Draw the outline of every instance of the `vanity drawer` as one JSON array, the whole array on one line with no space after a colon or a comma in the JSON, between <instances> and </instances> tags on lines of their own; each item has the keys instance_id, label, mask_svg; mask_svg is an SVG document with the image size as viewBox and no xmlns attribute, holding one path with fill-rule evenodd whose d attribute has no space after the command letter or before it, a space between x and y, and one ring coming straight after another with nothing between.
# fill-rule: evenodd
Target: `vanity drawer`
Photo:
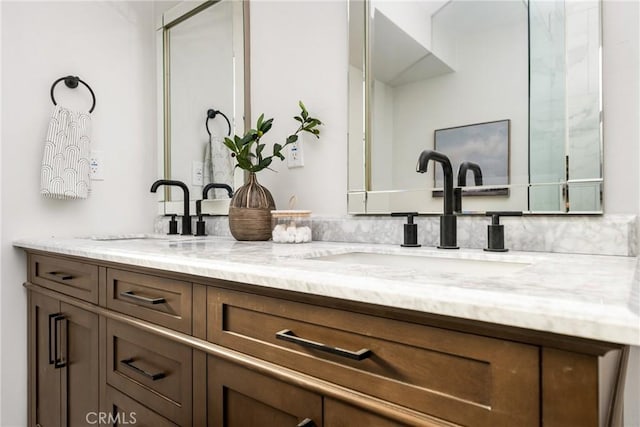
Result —
<instances>
[{"instance_id":1,"label":"vanity drawer","mask_svg":"<svg viewBox=\"0 0 640 427\"><path fill-rule=\"evenodd\" d=\"M171 422L165 418L150 410L139 403L109 386L106 386L106 397L105 395L107 412L111 415L111 419L107 418L107 423L114 426L131 424L140 427L177 427L177 424ZM106 425L104 422L97 422L93 424ZM89 422L95 421L89 417Z\"/></svg>"},{"instance_id":2,"label":"vanity drawer","mask_svg":"<svg viewBox=\"0 0 640 427\"><path fill-rule=\"evenodd\" d=\"M133 327L108 319L106 329L107 370L106 377L107 383L161 415L180 425L190 425L192 418L192 350L188 347L149 333L141 331Z\"/></svg>"},{"instance_id":3,"label":"vanity drawer","mask_svg":"<svg viewBox=\"0 0 640 427\"><path fill-rule=\"evenodd\" d=\"M534 346L401 321L224 289L208 288L208 313L207 337L210 341L301 372L458 424L480 426L539 426L539 349ZM326 347L331 347L336 350L330 353Z\"/></svg>"},{"instance_id":4,"label":"vanity drawer","mask_svg":"<svg viewBox=\"0 0 640 427\"><path fill-rule=\"evenodd\" d=\"M192 283L161 277L114 269L107 269L107 299L106 306L111 309L163 326L191 335L192 325Z\"/></svg>"},{"instance_id":5,"label":"vanity drawer","mask_svg":"<svg viewBox=\"0 0 640 427\"><path fill-rule=\"evenodd\" d=\"M98 303L98 266L77 261L61 258L32 254L29 258L30 267L29 272L29 281L35 284L76 298L96 304Z\"/></svg>"}]
</instances>

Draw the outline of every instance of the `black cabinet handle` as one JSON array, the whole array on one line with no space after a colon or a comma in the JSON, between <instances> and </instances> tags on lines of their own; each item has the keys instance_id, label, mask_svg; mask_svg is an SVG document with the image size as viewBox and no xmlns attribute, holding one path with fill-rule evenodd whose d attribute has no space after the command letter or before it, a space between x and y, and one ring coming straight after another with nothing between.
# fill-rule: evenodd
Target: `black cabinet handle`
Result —
<instances>
[{"instance_id":1,"label":"black cabinet handle","mask_svg":"<svg viewBox=\"0 0 640 427\"><path fill-rule=\"evenodd\" d=\"M57 338L57 333L55 338L52 335L52 323L54 318L60 314L58 313L54 313L49 315L48 330L48 354L49 364L54 364L55 362L53 354L53 343L54 339L58 339Z\"/></svg>"},{"instance_id":2,"label":"black cabinet handle","mask_svg":"<svg viewBox=\"0 0 640 427\"><path fill-rule=\"evenodd\" d=\"M161 372L153 374L146 371L134 365L133 366L134 358L129 358L120 361L120 363L124 365L138 373L154 381L167 377L165 373Z\"/></svg>"},{"instance_id":3,"label":"black cabinet handle","mask_svg":"<svg viewBox=\"0 0 640 427\"><path fill-rule=\"evenodd\" d=\"M360 361L370 357L373 354L371 350L364 348L355 352L353 351L343 349L336 347L332 347L324 344L298 337L289 329L285 329L276 333L276 339L278 339L294 343L306 347L351 359Z\"/></svg>"},{"instance_id":4,"label":"black cabinet handle","mask_svg":"<svg viewBox=\"0 0 640 427\"><path fill-rule=\"evenodd\" d=\"M309 418L305 418L303 421L296 425L298 426L295 427L316 427L316 425L313 420Z\"/></svg>"},{"instance_id":5,"label":"black cabinet handle","mask_svg":"<svg viewBox=\"0 0 640 427\"><path fill-rule=\"evenodd\" d=\"M59 272L56 271L48 273L48 274L55 277L55 278L66 281L74 278L73 275L69 274L70 273L60 272Z\"/></svg>"},{"instance_id":6,"label":"black cabinet handle","mask_svg":"<svg viewBox=\"0 0 640 427\"><path fill-rule=\"evenodd\" d=\"M60 313L49 314L49 326L48 330L49 340L49 347L48 352L49 360L49 364L53 364L55 369L61 368L66 366L66 362L64 362L62 357L58 357L59 349L62 350L62 345L59 345L58 337L60 335L58 327L59 323L63 320L65 320L65 316ZM53 321L53 332L51 325Z\"/></svg>"},{"instance_id":7,"label":"black cabinet handle","mask_svg":"<svg viewBox=\"0 0 640 427\"><path fill-rule=\"evenodd\" d=\"M120 296L130 298L144 303L153 305L158 304L165 303L166 301L164 297L150 298L144 297L136 294L132 291L125 291L120 293Z\"/></svg>"}]
</instances>

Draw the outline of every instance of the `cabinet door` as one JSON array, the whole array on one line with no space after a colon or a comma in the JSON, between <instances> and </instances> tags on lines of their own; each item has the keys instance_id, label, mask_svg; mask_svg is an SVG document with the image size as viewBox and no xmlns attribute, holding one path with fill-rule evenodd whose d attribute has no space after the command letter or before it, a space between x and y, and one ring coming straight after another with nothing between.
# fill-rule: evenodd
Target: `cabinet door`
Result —
<instances>
[{"instance_id":1,"label":"cabinet door","mask_svg":"<svg viewBox=\"0 0 640 427\"><path fill-rule=\"evenodd\" d=\"M62 426L87 426L87 415L99 411L99 331L97 315L61 302L60 312L64 318L62 326L61 344L65 366L61 370L61 392Z\"/></svg>"},{"instance_id":2,"label":"cabinet door","mask_svg":"<svg viewBox=\"0 0 640 427\"><path fill-rule=\"evenodd\" d=\"M250 426L273 427L294 427L298 426L313 427L319 427L323 426L322 415L322 396L252 371L246 368L208 356L208 426L215 427L245 427Z\"/></svg>"},{"instance_id":3,"label":"cabinet door","mask_svg":"<svg viewBox=\"0 0 640 427\"><path fill-rule=\"evenodd\" d=\"M28 343L29 377L29 426L60 427L61 423L61 381L60 368L56 368L53 362L53 344L57 338L53 333L55 313L59 313L60 304L57 300L29 291Z\"/></svg>"},{"instance_id":4,"label":"cabinet door","mask_svg":"<svg viewBox=\"0 0 640 427\"><path fill-rule=\"evenodd\" d=\"M87 425L87 414L99 411L99 385L98 316L94 314L37 293L29 292L29 400L29 425L42 427L79 426Z\"/></svg>"},{"instance_id":5,"label":"cabinet door","mask_svg":"<svg viewBox=\"0 0 640 427\"><path fill-rule=\"evenodd\" d=\"M178 425L173 423L124 394L107 385L105 398L107 411L106 422L101 422L97 416L89 419L90 423L97 425L121 426L132 425L136 427L178 427Z\"/></svg>"}]
</instances>

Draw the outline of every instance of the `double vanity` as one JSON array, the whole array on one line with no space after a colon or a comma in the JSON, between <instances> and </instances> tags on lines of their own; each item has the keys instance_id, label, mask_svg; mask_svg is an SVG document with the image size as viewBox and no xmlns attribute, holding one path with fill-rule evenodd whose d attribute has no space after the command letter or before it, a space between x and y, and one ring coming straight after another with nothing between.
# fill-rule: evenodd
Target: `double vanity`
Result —
<instances>
[{"instance_id":1,"label":"double vanity","mask_svg":"<svg viewBox=\"0 0 640 427\"><path fill-rule=\"evenodd\" d=\"M365 426L622 426L622 392L629 345L640 345L637 258L521 252L495 253L466 249L455 251L382 245L317 242L301 245L285 245L268 242L240 242L224 237L132 235L68 239L26 239L14 243L28 253L29 335L29 425L85 425L88 416L110 415L109 423L157 426Z\"/></svg>"}]
</instances>

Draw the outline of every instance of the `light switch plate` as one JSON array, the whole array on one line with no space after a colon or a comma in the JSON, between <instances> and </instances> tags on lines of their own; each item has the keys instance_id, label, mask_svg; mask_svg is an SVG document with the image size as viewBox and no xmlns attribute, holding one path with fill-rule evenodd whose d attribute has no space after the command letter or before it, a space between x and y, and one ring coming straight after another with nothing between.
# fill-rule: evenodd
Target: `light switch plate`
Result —
<instances>
[{"instance_id":1,"label":"light switch plate","mask_svg":"<svg viewBox=\"0 0 640 427\"><path fill-rule=\"evenodd\" d=\"M205 185L203 183L203 177L204 163L201 161L197 161L195 159L192 163L192 185L199 186Z\"/></svg>"},{"instance_id":2,"label":"light switch plate","mask_svg":"<svg viewBox=\"0 0 640 427\"><path fill-rule=\"evenodd\" d=\"M99 150L91 150L89 162L90 166L90 176L92 181L104 180L104 171L105 167L104 162L104 155L103 151Z\"/></svg>"},{"instance_id":3,"label":"light switch plate","mask_svg":"<svg viewBox=\"0 0 640 427\"><path fill-rule=\"evenodd\" d=\"M302 144L298 143L299 142L295 142L289 145L289 153L287 163L288 168L295 168L304 166L304 161L302 148Z\"/></svg>"}]
</instances>

